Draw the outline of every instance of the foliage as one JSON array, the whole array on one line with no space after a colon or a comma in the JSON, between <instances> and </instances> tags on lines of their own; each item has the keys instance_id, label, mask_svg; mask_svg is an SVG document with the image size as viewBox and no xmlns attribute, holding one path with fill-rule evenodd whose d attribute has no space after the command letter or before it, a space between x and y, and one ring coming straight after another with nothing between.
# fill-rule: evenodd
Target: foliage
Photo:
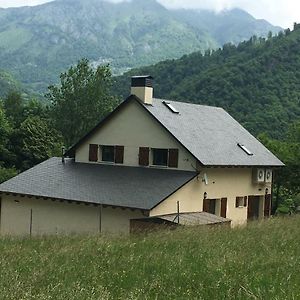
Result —
<instances>
[{"instance_id":1,"label":"foliage","mask_svg":"<svg viewBox=\"0 0 300 300\"><path fill-rule=\"evenodd\" d=\"M5 96L8 92L14 90L18 90L20 89L20 85L12 76L12 75L5 71L1 70L0 71L0 97L1 97Z\"/></svg>"},{"instance_id":2,"label":"foliage","mask_svg":"<svg viewBox=\"0 0 300 300\"><path fill-rule=\"evenodd\" d=\"M285 213L293 212L298 205L297 202L297 195L300 194L300 120L290 125L285 138L282 140L270 139L267 134L262 134L258 137L265 145L285 163L286 167L276 171L276 174L273 187L275 196L274 210L278 208L278 212Z\"/></svg>"},{"instance_id":3,"label":"foliage","mask_svg":"<svg viewBox=\"0 0 300 300\"><path fill-rule=\"evenodd\" d=\"M6 149L9 137L11 130L11 128L5 114L4 108L3 110L2 106L0 101L0 168L3 164L3 160L7 152L7 149Z\"/></svg>"},{"instance_id":4,"label":"foliage","mask_svg":"<svg viewBox=\"0 0 300 300\"><path fill-rule=\"evenodd\" d=\"M62 139L60 135L49 123L49 121L38 116L30 116L20 125L20 135L22 139L22 154L24 157L22 169L27 169L51 157L61 155Z\"/></svg>"},{"instance_id":5,"label":"foliage","mask_svg":"<svg viewBox=\"0 0 300 300\"><path fill-rule=\"evenodd\" d=\"M1 181L6 180L15 175L20 171L23 171L50 157L61 154L62 137L53 127L48 108L44 106L37 100L33 99L26 101L18 91L11 91L0 104L0 177Z\"/></svg>"},{"instance_id":6,"label":"foliage","mask_svg":"<svg viewBox=\"0 0 300 300\"><path fill-rule=\"evenodd\" d=\"M135 299L281 299L300 299L300 275L299 271L300 259L299 245L300 241L299 235L300 217L290 218L279 218L234 229L219 227L180 228L176 230L159 232L146 235L115 238L102 236L75 236L28 238L0 238L1 299L8 299Z\"/></svg>"},{"instance_id":7,"label":"foliage","mask_svg":"<svg viewBox=\"0 0 300 300\"><path fill-rule=\"evenodd\" d=\"M300 28L290 32L286 32L268 39L253 37L248 41L242 42L237 46L230 44L224 45L222 49L208 52L204 55L200 52L184 56L178 60L169 60L151 66L133 70L118 78L114 89L118 95L125 96L129 95L130 75L149 74L155 78L154 92L156 97L201 104L219 106L225 109L254 135L265 132L274 138L283 138L290 123L300 118L300 83L299 79L300 61Z\"/></svg>"},{"instance_id":8,"label":"foliage","mask_svg":"<svg viewBox=\"0 0 300 300\"><path fill-rule=\"evenodd\" d=\"M6 97L5 97L3 105L5 110L5 113L7 117L14 126L19 126L22 121L23 115L23 100L21 95L20 92L16 91L10 91Z\"/></svg>"},{"instance_id":9,"label":"foliage","mask_svg":"<svg viewBox=\"0 0 300 300\"><path fill-rule=\"evenodd\" d=\"M117 103L116 99L110 95L110 89L112 80L110 70L108 66L99 66L95 69L89 65L88 59L82 59L76 66L72 66L67 72L62 73L60 77L61 81L59 86L49 86L49 94L46 94L47 99L52 103L52 115L55 126L61 133L67 146L70 146L95 126L97 122L113 109Z\"/></svg>"},{"instance_id":10,"label":"foliage","mask_svg":"<svg viewBox=\"0 0 300 300\"><path fill-rule=\"evenodd\" d=\"M56 83L57 75L81 58L86 57L98 64L110 62L115 73L119 74L133 67L151 64L169 58L177 58L185 54L199 50L203 51L209 48L215 48L229 41L240 41L248 38L252 35L266 36L270 30L276 33L279 29L264 21L256 20L244 12L236 10L222 14L213 14L207 10L203 12L180 10L168 10L157 2L136 0L119 3L112 3L108 1L92 0L74 0L72 1L55 1L36 7L23 7L11 9L0 10L0 67L9 71L28 88L37 91L44 92L50 83Z\"/></svg>"},{"instance_id":11,"label":"foliage","mask_svg":"<svg viewBox=\"0 0 300 300\"><path fill-rule=\"evenodd\" d=\"M18 171L14 168L5 168L0 166L0 184L5 181L17 175L18 173Z\"/></svg>"}]
</instances>

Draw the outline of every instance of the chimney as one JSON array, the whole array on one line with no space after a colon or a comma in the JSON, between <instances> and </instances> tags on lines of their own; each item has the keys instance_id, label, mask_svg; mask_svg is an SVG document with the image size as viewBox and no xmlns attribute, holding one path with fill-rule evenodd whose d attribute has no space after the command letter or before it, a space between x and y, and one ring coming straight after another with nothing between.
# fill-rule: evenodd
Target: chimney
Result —
<instances>
[{"instance_id":1,"label":"chimney","mask_svg":"<svg viewBox=\"0 0 300 300\"><path fill-rule=\"evenodd\" d=\"M148 75L146 76L133 76L131 79L131 94L135 95L136 96L145 104L152 105L153 91L153 77Z\"/></svg>"}]
</instances>

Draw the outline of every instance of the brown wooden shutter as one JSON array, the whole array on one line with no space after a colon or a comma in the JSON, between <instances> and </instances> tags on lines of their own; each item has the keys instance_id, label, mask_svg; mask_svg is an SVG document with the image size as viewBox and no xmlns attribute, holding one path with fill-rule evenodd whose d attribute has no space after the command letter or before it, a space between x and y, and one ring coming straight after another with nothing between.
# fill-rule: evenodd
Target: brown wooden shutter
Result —
<instances>
[{"instance_id":1,"label":"brown wooden shutter","mask_svg":"<svg viewBox=\"0 0 300 300\"><path fill-rule=\"evenodd\" d=\"M168 167L174 168L178 168L178 149L169 149L169 156Z\"/></svg>"},{"instance_id":2,"label":"brown wooden shutter","mask_svg":"<svg viewBox=\"0 0 300 300\"><path fill-rule=\"evenodd\" d=\"M115 149L115 163L122 164L123 164L124 158L124 146L116 146Z\"/></svg>"},{"instance_id":3,"label":"brown wooden shutter","mask_svg":"<svg viewBox=\"0 0 300 300\"><path fill-rule=\"evenodd\" d=\"M265 195L264 210L264 215L265 217L269 217L271 213L271 194L267 194L269 195Z\"/></svg>"},{"instance_id":4,"label":"brown wooden shutter","mask_svg":"<svg viewBox=\"0 0 300 300\"><path fill-rule=\"evenodd\" d=\"M247 198L249 197L245 196L244 199L244 207L247 207Z\"/></svg>"},{"instance_id":5,"label":"brown wooden shutter","mask_svg":"<svg viewBox=\"0 0 300 300\"><path fill-rule=\"evenodd\" d=\"M140 147L139 150L139 165L144 166L148 166L149 164L149 147Z\"/></svg>"},{"instance_id":6,"label":"brown wooden shutter","mask_svg":"<svg viewBox=\"0 0 300 300\"><path fill-rule=\"evenodd\" d=\"M89 161L96 162L98 161L98 145L94 144L90 144L89 147Z\"/></svg>"},{"instance_id":7,"label":"brown wooden shutter","mask_svg":"<svg viewBox=\"0 0 300 300\"><path fill-rule=\"evenodd\" d=\"M222 198L221 201L221 217L226 218L227 208L227 198Z\"/></svg>"},{"instance_id":8,"label":"brown wooden shutter","mask_svg":"<svg viewBox=\"0 0 300 300\"><path fill-rule=\"evenodd\" d=\"M203 212L209 212L210 210L210 200L208 199L203 199Z\"/></svg>"},{"instance_id":9,"label":"brown wooden shutter","mask_svg":"<svg viewBox=\"0 0 300 300\"><path fill-rule=\"evenodd\" d=\"M239 201L237 196L236 198L236 202L235 206L236 208L239 207Z\"/></svg>"}]
</instances>

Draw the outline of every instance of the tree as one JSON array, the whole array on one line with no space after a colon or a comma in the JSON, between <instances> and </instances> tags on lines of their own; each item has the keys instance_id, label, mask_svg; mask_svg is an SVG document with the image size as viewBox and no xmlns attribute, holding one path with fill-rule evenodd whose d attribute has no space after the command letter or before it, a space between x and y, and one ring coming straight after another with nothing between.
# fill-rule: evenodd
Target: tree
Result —
<instances>
[{"instance_id":1,"label":"tree","mask_svg":"<svg viewBox=\"0 0 300 300\"><path fill-rule=\"evenodd\" d=\"M112 80L111 72L108 66L99 66L95 69L91 67L87 59L82 59L76 66L72 67L66 72L60 75L60 86L49 86L49 91L46 97L52 104L52 114L55 126L61 133L67 146L70 146L85 134L102 118L111 111L117 104L116 98L110 95L110 91Z\"/></svg>"},{"instance_id":2,"label":"tree","mask_svg":"<svg viewBox=\"0 0 300 300\"><path fill-rule=\"evenodd\" d=\"M284 168L277 170L275 174L274 187L274 197L275 199L274 212L279 206L281 211L283 211L285 206L287 211L290 211L290 200L294 201L296 208L296 203L300 193L300 121L297 121L290 125L285 141L279 140L271 139L265 134L260 135L259 138L266 146L284 162L286 166Z\"/></svg>"},{"instance_id":3,"label":"tree","mask_svg":"<svg viewBox=\"0 0 300 300\"><path fill-rule=\"evenodd\" d=\"M12 130L8 121L6 117L5 112L2 107L1 102L0 105L0 166L3 166L5 161L8 154L7 145L11 131Z\"/></svg>"},{"instance_id":4,"label":"tree","mask_svg":"<svg viewBox=\"0 0 300 300\"><path fill-rule=\"evenodd\" d=\"M61 155L62 138L58 132L49 124L49 121L38 116L30 116L21 124L20 129L20 135L22 142L22 148L21 150L23 158L21 169L27 169L53 156L57 156Z\"/></svg>"},{"instance_id":5,"label":"tree","mask_svg":"<svg viewBox=\"0 0 300 300\"><path fill-rule=\"evenodd\" d=\"M9 120L13 125L14 126L19 126L22 121L23 115L23 101L22 97L20 93L16 91L11 91L4 100L4 107L6 115Z\"/></svg>"}]
</instances>

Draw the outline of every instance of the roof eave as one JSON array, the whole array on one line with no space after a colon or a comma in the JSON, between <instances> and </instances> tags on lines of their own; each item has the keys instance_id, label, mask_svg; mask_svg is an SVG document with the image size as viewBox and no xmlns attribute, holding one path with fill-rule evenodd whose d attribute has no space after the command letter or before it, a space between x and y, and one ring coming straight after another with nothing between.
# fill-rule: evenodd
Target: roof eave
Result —
<instances>
[{"instance_id":1,"label":"roof eave","mask_svg":"<svg viewBox=\"0 0 300 300\"><path fill-rule=\"evenodd\" d=\"M0 190L0 195L3 194L14 195L18 195L20 196L33 198L34 197L40 199L38 198L46 199L44 200L50 199L56 201L71 201L71 202L93 205L99 205L112 207L116 208L127 209L141 210L149 212L151 210L148 208L136 207L132 207L119 205L115 205L104 203L100 203L91 201L87 202L88 201L82 201L74 199L59 198L55 197L38 195L9 191Z\"/></svg>"}]
</instances>

